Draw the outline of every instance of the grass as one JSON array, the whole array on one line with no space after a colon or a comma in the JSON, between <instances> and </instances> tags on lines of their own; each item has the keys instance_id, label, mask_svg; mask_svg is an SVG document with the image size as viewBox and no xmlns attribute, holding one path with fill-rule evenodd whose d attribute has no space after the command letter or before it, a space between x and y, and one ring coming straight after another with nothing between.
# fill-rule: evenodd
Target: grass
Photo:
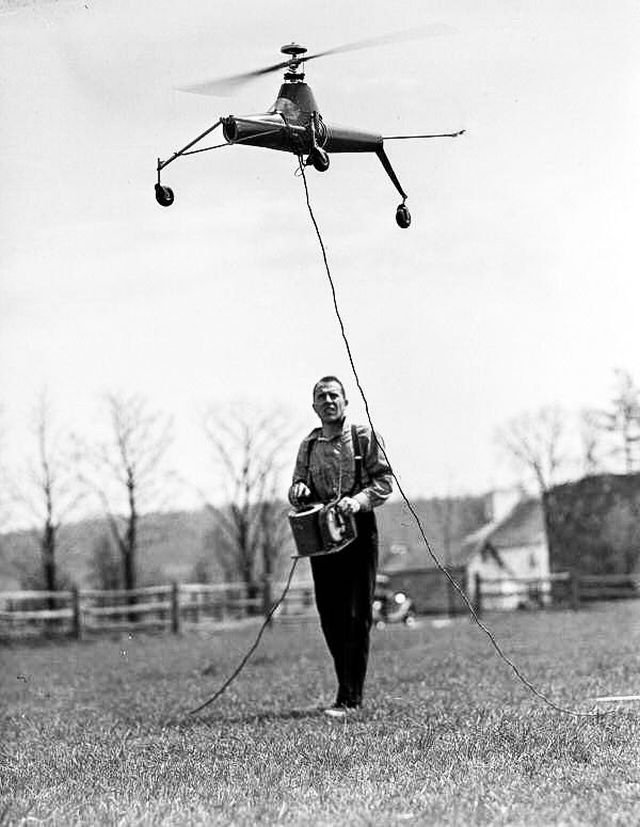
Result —
<instances>
[{"instance_id":1,"label":"grass","mask_svg":"<svg viewBox=\"0 0 640 827\"><path fill-rule=\"evenodd\" d=\"M439 627L426 620L416 628L392 627L375 631L366 709L343 724L327 720L314 707L332 700L335 687L327 655L315 622L274 625L241 675L218 702L195 717L184 714L214 692L255 638L256 626L181 637L126 636L121 639L5 647L2 651L1 713L2 817L7 824L281 824L634 825L640 823L640 704L609 704L612 715L578 719L552 711L532 696L493 653L486 639L467 618ZM530 678L555 701L588 712L594 696L637 694L640 688L640 601L597 606L577 613L496 614L488 619L507 651Z\"/></svg>"}]
</instances>

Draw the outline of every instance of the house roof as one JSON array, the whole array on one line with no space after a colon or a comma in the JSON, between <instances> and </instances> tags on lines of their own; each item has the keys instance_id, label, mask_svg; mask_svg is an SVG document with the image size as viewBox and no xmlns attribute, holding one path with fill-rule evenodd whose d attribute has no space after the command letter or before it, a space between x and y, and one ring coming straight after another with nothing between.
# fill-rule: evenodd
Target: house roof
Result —
<instances>
[{"instance_id":1,"label":"house roof","mask_svg":"<svg viewBox=\"0 0 640 827\"><path fill-rule=\"evenodd\" d=\"M411 503L412 509L404 502L390 502L378 511L377 516L380 539L380 569L387 572L434 568L435 564L426 547L415 520L416 514L431 546L438 558L450 565L462 540L473 530L482 525L486 519L486 497L462 497L418 500Z\"/></svg>"},{"instance_id":2,"label":"house roof","mask_svg":"<svg viewBox=\"0 0 640 827\"><path fill-rule=\"evenodd\" d=\"M542 506L540 500L536 498L526 498L519 501L503 519L485 525L465 538L459 550L458 558L454 561L456 565L466 565L473 555L482 551L486 546L490 545L496 550L507 550L512 548L539 544L545 542L545 532Z\"/></svg>"},{"instance_id":3,"label":"house roof","mask_svg":"<svg viewBox=\"0 0 640 827\"><path fill-rule=\"evenodd\" d=\"M525 546L537 545L546 542L542 506L539 498L523 496L501 519L485 523L470 533L462 536L449 543L445 553L443 538L430 530L434 522L437 527L437 520L429 521L430 513L419 514L426 527L430 545L434 553L443 564L452 567L465 567L473 556L489 546L497 552ZM435 567L435 563L425 547L423 540L407 533L405 553L387 559L382 567L383 571L390 573L410 569L426 569ZM400 540L404 539L397 531L399 545L404 545Z\"/></svg>"}]
</instances>

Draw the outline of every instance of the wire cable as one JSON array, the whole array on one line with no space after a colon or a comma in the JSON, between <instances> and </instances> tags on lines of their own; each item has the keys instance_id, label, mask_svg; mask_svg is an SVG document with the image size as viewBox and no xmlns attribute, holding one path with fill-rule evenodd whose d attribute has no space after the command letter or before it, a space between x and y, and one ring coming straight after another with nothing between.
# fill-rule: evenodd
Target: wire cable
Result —
<instances>
[{"instance_id":1,"label":"wire cable","mask_svg":"<svg viewBox=\"0 0 640 827\"><path fill-rule=\"evenodd\" d=\"M181 153L180 157L184 157L201 153L221 148L229 147L240 144L247 143L255 138L252 134L244 138L240 138L231 143L227 142L193 150L185 151ZM270 130L260 133L260 137L263 138L277 133L281 131L281 126L276 129Z\"/></svg>"},{"instance_id":2,"label":"wire cable","mask_svg":"<svg viewBox=\"0 0 640 827\"><path fill-rule=\"evenodd\" d=\"M495 636L486 624L482 622L466 594L457 582L442 564L432 548L418 514L404 491L402 486L396 475L383 445L378 441L378 445L390 468L392 477L396 483L400 494L415 522L429 554L440 572L445 575L451 585L460 596L476 624L487 636L498 656L508 665L519 680L538 698L556 711L578 717L599 717L612 713L609 711L581 712L564 707L556 703L535 687L512 660L505 654ZM307 208L320 245L326 273L330 286L334 309L352 372L364 405L368 422L375 439L375 431L368 402L358 374L342 317L338 304L335 286L328 262L325 246L310 201L309 190L306 178L302 156L298 156L300 171L304 186Z\"/></svg>"},{"instance_id":3,"label":"wire cable","mask_svg":"<svg viewBox=\"0 0 640 827\"><path fill-rule=\"evenodd\" d=\"M249 649L233 672L210 698L192 710L189 710L187 714L194 715L213 703L221 696L240 673L258 646L264 631L269 623L275 612L284 600L290 588L293 576L298 560L297 556L293 561L285 586L278 600L273 604L260 628L253 645Z\"/></svg>"}]
</instances>

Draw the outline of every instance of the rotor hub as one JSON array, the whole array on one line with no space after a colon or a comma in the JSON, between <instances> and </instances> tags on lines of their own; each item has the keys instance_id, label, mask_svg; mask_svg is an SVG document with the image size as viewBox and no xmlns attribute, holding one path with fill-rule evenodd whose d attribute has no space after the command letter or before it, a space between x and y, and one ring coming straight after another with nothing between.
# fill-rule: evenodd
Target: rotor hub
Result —
<instances>
[{"instance_id":1,"label":"rotor hub","mask_svg":"<svg viewBox=\"0 0 640 827\"><path fill-rule=\"evenodd\" d=\"M295 43L290 43L292 44L287 44L281 47L281 53L293 56L304 54L308 51L307 48Z\"/></svg>"},{"instance_id":2,"label":"rotor hub","mask_svg":"<svg viewBox=\"0 0 640 827\"><path fill-rule=\"evenodd\" d=\"M304 80L304 74L298 70L304 62L303 55L307 52L307 48L295 43L291 43L283 46L280 51L285 54L290 56L287 66L287 71L284 77L286 81L293 82Z\"/></svg>"}]
</instances>

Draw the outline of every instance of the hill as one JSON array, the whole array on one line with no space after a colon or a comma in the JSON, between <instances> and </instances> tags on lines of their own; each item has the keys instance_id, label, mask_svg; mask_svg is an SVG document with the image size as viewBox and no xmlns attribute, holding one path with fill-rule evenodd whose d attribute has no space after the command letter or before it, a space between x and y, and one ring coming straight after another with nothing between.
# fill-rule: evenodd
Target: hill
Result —
<instances>
[{"instance_id":1,"label":"hill","mask_svg":"<svg viewBox=\"0 0 640 827\"><path fill-rule=\"evenodd\" d=\"M155 584L174 580L185 582L194 581L196 565L206 563L209 578L215 581L225 580L224 575L211 550L210 535L215 527L214 518L208 510L150 513L141 518L139 526L140 547L138 557L139 584ZM423 524L433 550L445 562L449 554L453 554L465 536L485 522L484 497L460 497L458 498L416 500L413 505ZM109 530L104 518L93 518L60 527L57 556L60 583L74 583L82 587L95 585L96 558L109 552ZM410 512L404 502L392 501L377 511L380 534L380 568L428 568L433 565ZM0 535L0 590L25 588L34 583L40 571L38 540L33 531L20 531ZM281 576L288 569L291 547L283 553L275 576ZM299 579L308 579L310 575L306 566L299 566Z\"/></svg>"},{"instance_id":2,"label":"hill","mask_svg":"<svg viewBox=\"0 0 640 827\"><path fill-rule=\"evenodd\" d=\"M141 517L139 525L139 549L138 560L139 582L143 584L192 579L192 569L203 553L206 535L214 525L208 512L200 510L148 514ZM94 585L92 575L96 555L109 548L110 540L109 528L104 518L92 518L62 526L58 536L57 554L58 572L62 582L71 582L84 587ZM32 531L21 531L0 535L0 589L17 588L28 583L39 569L39 552L37 535Z\"/></svg>"}]
</instances>

